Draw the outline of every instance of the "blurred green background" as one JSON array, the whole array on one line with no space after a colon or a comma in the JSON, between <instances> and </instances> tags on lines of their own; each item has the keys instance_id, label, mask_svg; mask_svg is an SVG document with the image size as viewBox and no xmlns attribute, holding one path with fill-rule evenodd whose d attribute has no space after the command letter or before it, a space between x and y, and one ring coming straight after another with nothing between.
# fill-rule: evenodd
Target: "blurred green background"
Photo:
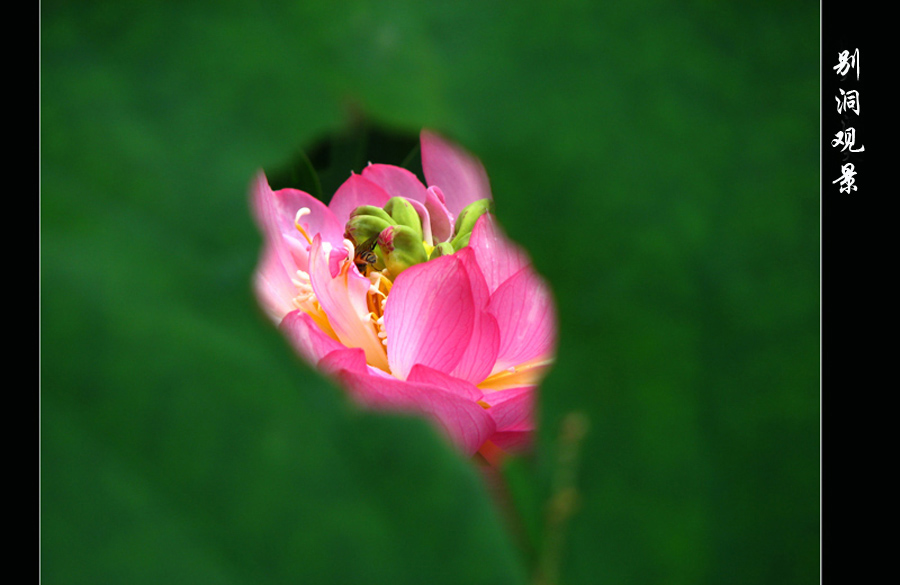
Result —
<instances>
[{"instance_id":1,"label":"blurred green background","mask_svg":"<svg viewBox=\"0 0 900 585\"><path fill-rule=\"evenodd\" d=\"M548 536L540 530L543 507L553 491L560 423L568 412L582 412L589 424L577 464L577 507L564 531L558 561L561 583L817 583L819 568L819 207L818 4L693 2L563 3L421 2L50 2L41 3L41 568L43 583L527 583ZM540 449L515 469L520 510L531 544L498 513L478 473L419 421L357 413L338 392L300 363L256 307L249 284L261 241L248 213L247 186L257 169L285 166L302 147L361 118L407 133L430 126L461 142L482 159L490 175L499 218L553 286L560 310L561 342L557 366L542 388Z\"/></svg>"}]
</instances>

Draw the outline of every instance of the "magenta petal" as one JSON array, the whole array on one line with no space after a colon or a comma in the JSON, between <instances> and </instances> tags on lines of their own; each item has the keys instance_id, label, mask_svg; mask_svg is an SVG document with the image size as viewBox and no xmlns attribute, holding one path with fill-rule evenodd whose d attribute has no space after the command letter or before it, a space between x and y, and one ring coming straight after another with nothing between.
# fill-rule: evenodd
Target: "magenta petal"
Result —
<instances>
[{"instance_id":1,"label":"magenta petal","mask_svg":"<svg viewBox=\"0 0 900 585\"><path fill-rule=\"evenodd\" d=\"M429 187L435 185L440 187L446 199L448 209L456 216L467 205L480 199L491 198L491 192L487 173L479 160L459 147L430 131L423 130L420 135L423 170Z\"/></svg>"},{"instance_id":2,"label":"magenta petal","mask_svg":"<svg viewBox=\"0 0 900 585\"><path fill-rule=\"evenodd\" d=\"M501 331L501 339L495 371L518 365L533 359L550 357L554 350L556 335L556 318L551 295L546 285L530 267L525 267L508 279L493 293L488 309L496 318Z\"/></svg>"},{"instance_id":3,"label":"magenta petal","mask_svg":"<svg viewBox=\"0 0 900 585\"><path fill-rule=\"evenodd\" d=\"M362 205L372 205L378 207L383 207L390 197L382 187L360 175L354 173L338 189L332 198L329 207L342 225L346 224L352 211Z\"/></svg>"},{"instance_id":4,"label":"magenta petal","mask_svg":"<svg viewBox=\"0 0 900 585\"><path fill-rule=\"evenodd\" d=\"M334 351L345 349L345 346L321 330L309 315L299 310L287 314L281 323L280 328L293 346L311 365L317 365L322 358Z\"/></svg>"},{"instance_id":5,"label":"magenta petal","mask_svg":"<svg viewBox=\"0 0 900 585\"><path fill-rule=\"evenodd\" d=\"M446 373L451 373L465 352L470 340L475 313L469 279L463 264L453 255L441 257L409 268L396 278L385 306L384 321L388 344L388 360L393 374L404 381L415 364L422 364Z\"/></svg>"},{"instance_id":6,"label":"magenta petal","mask_svg":"<svg viewBox=\"0 0 900 585\"><path fill-rule=\"evenodd\" d=\"M485 278L489 289L492 293L504 282L523 268L530 265L527 255L503 234L493 217L487 214L478 219L471 235L469 245L475 252L475 256Z\"/></svg>"},{"instance_id":7,"label":"magenta petal","mask_svg":"<svg viewBox=\"0 0 900 585\"><path fill-rule=\"evenodd\" d=\"M510 429L528 429L533 428L533 414L536 392L533 386L524 387L486 393L482 401L492 406L487 411L495 421L498 431Z\"/></svg>"},{"instance_id":8,"label":"magenta petal","mask_svg":"<svg viewBox=\"0 0 900 585\"><path fill-rule=\"evenodd\" d=\"M496 427L494 421L480 405L434 385L421 383L415 383L365 374L359 374L344 370L337 373L338 378L358 402L367 407L376 409L424 414L439 424L466 455L473 455L494 432Z\"/></svg>"},{"instance_id":9,"label":"magenta petal","mask_svg":"<svg viewBox=\"0 0 900 585\"><path fill-rule=\"evenodd\" d=\"M370 164L362 170L362 176L381 187L390 197L398 196L424 203L426 190L415 174L403 168L385 164Z\"/></svg>"}]
</instances>

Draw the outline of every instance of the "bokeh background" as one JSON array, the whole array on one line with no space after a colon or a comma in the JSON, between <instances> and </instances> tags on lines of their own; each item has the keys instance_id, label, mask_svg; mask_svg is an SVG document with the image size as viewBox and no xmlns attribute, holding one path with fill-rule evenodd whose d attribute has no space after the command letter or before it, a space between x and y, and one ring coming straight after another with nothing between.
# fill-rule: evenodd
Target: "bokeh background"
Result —
<instances>
[{"instance_id":1,"label":"bokeh background","mask_svg":"<svg viewBox=\"0 0 900 585\"><path fill-rule=\"evenodd\" d=\"M64 2L41 3L41 574L44 583L528 583L548 547L557 551L560 583L799 584L819 582L819 19L817 2L578 2L501 4L492 2ZM428 126L454 138L482 159L490 175L499 218L551 283L559 304L561 336L558 364L542 388L539 449L509 470L517 521L500 512L480 474L420 421L359 413L333 388L298 361L256 307L249 285L261 241L248 212L247 187L258 168L283 168L304 148L361 120L410 134ZM578 451L575 508L564 528L546 531L544 508L556 492L561 420L574 411L589 427Z\"/></svg>"}]
</instances>

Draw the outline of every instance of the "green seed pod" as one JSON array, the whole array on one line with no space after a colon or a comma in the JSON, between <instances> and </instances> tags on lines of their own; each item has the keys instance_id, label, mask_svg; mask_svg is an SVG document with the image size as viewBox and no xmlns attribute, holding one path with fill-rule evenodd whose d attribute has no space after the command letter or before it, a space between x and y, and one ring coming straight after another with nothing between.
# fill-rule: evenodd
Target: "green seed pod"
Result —
<instances>
[{"instance_id":1,"label":"green seed pod","mask_svg":"<svg viewBox=\"0 0 900 585\"><path fill-rule=\"evenodd\" d=\"M453 254L455 251L452 245L448 242L437 243L434 248L430 256L429 255L429 260L439 257Z\"/></svg>"},{"instance_id":2,"label":"green seed pod","mask_svg":"<svg viewBox=\"0 0 900 585\"><path fill-rule=\"evenodd\" d=\"M394 278L411 266L428 260L421 237L412 228L405 226L388 226L378 237L378 248L386 266Z\"/></svg>"},{"instance_id":3,"label":"green seed pod","mask_svg":"<svg viewBox=\"0 0 900 585\"><path fill-rule=\"evenodd\" d=\"M471 236L471 232L460 234L452 239L452 246L457 250L461 249L468 246Z\"/></svg>"},{"instance_id":4,"label":"green seed pod","mask_svg":"<svg viewBox=\"0 0 900 585\"><path fill-rule=\"evenodd\" d=\"M391 225L388 221L373 215L357 215L351 217L345 227L345 233L356 245L371 240Z\"/></svg>"},{"instance_id":5,"label":"green seed pod","mask_svg":"<svg viewBox=\"0 0 900 585\"><path fill-rule=\"evenodd\" d=\"M350 217L351 218L358 216L372 216L377 217L385 221L390 225L395 225L396 223L387 212L386 212L381 208L369 205L365 205L358 207L351 212Z\"/></svg>"},{"instance_id":6,"label":"green seed pod","mask_svg":"<svg viewBox=\"0 0 900 585\"><path fill-rule=\"evenodd\" d=\"M384 210L393 220L396 225L405 226L414 230L418 235L420 242L424 237L420 218L414 207L403 197L393 197L385 205Z\"/></svg>"},{"instance_id":7,"label":"green seed pod","mask_svg":"<svg viewBox=\"0 0 900 585\"><path fill-rule=\"evenodd\" d=\"M492 201L489 199L483 199L474 202L465 207L460 213L455 222L455 234L451 242L456 251L467 245L472 230L477 220L483 215L492 211Z\"/></svg>"}]
</instances>

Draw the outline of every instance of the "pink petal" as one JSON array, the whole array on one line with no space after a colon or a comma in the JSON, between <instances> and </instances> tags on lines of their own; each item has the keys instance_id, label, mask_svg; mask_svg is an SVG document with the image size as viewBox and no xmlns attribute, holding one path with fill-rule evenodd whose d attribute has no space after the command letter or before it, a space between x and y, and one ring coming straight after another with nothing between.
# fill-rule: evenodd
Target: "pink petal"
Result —
<instances>
[{"instance_id":1,"label":"pink petal","mask_svg":"<svg viewBox=\"0 0 900 585\"><path fill-rule=\"evenodd\" d=\"M263 235L264 247L261 264L258 268L256 288L259 298L268 313L278 321L285 313L277 314L277 311L284 307L282 302L285 298L289 300L297 294L291 281L298 268L298 261L306 264L305 251L294 236L300 239L301 235L295 228L290 235L285 226L276 196L269 186L264 174L259 172L251 187L251 202L255 217Z\"/></svg>"},{"instance_id":2,"label":"pink petal","mask_svg":"<svg viewBox=\"0 0 900 585\"><path fill-rule=\"evenodd\" d=\"M362 205L371 205L379 207L383 207L390 197L384 189L375 183L360 175L353 173L348 180L341 185L333 196L329 207L338 219L342 226L346 224L352 211Z\"/></svg>"},{"instance_id":3,"label":"pink petal","mask_svg":"<svg viewBox=\"0 0 900 585\"><path fill-rule=\"evenodd\" d=\"M424 203L426 190L415 174L403 168L385 164L370 164L361 171L363 177L379 186L391 197L399 196L407 199Z\"/></svg>"},{"instance_id":4,"label":"pink petal","mask_svg":"<svg viewBox=\"0 0 900 585\"><path fill-rule=\"evenodd\" d=\"M423 414L439 424L466 455L473 455L495 431L495 422L480 405L434 385L422 383L413 383L395 379L356 373L344 370L337 373L337 378L350 392L353 397L365 407L385 410Z\"/></svg>"},{"instance_id":5,"label":"pink petal","mask_svg":"<svg viewBox=\"0 0 900 585\"><path fill-rule=\"evenodd\" d=\"M271 190L264 174L259 172L251 187L251 198L254 215L263 233L264 249L254 279L254 287L258 300L272 319L277 322L294 309L293 298L299 293L293 282L298 269L307 272L309 243L295 225L295 218L302 207L311 211L299 219L310 238L318 233L326 241L341 242L343 229L329 209L310 195L293 189L284 189L276 192Z\"/></svg>"},{"instance_id":6,"label":"pink petal","mask_svg":"<svg viewBox=\"0 0 900 585\"><path fill-rule=\"evenodd\" d=\"M277 323L288 313L294 310L293 298L299 293L292 280L298 270L308 270L308 250L309 244L294 224L297 211L305 207L311 211L300 220L310 236L318 232L327 240L340 240L342 229L329 209L316 199L303 192L291 189L272 191L264 174L259 172L251 185L251 202L255 218L263 234L264 248L254 279L254 288L258 299L270 317Z\"/></svg>"},{"instance_id":7,"label":"pink petal","mask_svg":"<svg viewBox=\"0 0 900 585\"><path fill-rule=\"evenodd\" d=\"M475 313L469 279L462 263L452 254L413 266L397 276L385 306L384 321L388 343L388 357L392 374L405 381L414 365L421 364L449 374L454 369L465 352L470 340Z\"/></svg>"},{"instance_id":8,"label":"pink petal","mask_svg":"<svg viewBox=\"0 0 900 585\"><path fill-rule=\"evenodd\" d=\"M435 185L440 187L446 199L448 209L456 216L468 204L481 199L491 198L491 191L486 171L479 160L456 145L429 131L423 130L420 136L423 171L429 186Z\"/></svg>"},{"instance_id":9,"label":"pink petal","mask_svg":"<svg viewBox=\"0 0 900 585\"><path fill-rule=\"evenodd\" d=\"M518 365L533 359L551 356L554 350L556 337L556 318L552 297L546 285L528 265L503 283L492 295L488 309L496 317L500 330L501 340L494 372Z\"/></svg>"},{"instance_id":10,"label":"pink petal","mask_svg":"<svg viewBox=\"0 0 900 585\"><path fill-rule=\"evenodd\" d=\"M523 268L530 265L527 255L504 235L492 216L485 214L475 223L470 240L469 245L475 252L476 258L487 283L489 289L492 293L504 282Z\"/></svg>"}]
</instances>

